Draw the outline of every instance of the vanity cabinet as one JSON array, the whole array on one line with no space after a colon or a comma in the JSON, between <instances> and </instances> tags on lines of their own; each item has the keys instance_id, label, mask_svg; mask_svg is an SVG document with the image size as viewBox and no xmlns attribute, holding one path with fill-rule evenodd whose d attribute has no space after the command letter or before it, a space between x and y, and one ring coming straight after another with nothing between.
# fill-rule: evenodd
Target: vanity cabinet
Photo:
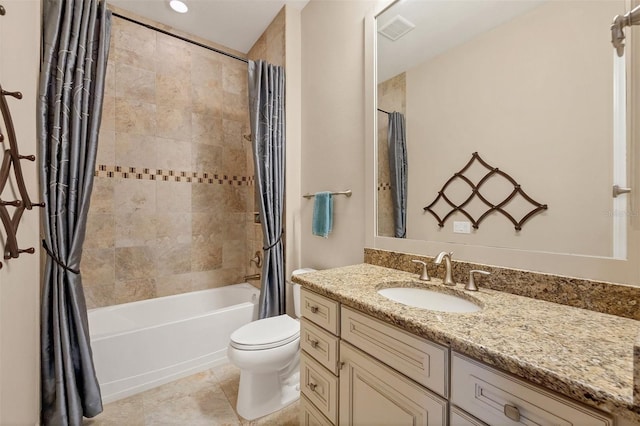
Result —
<instances>
[{"instance_id":1,"label":"vanity cabinet","mask_svg":"<svg viewBox=\"0 0 640 426\"><path fill-rule=\"evenodd\" d=\"M432 342L306 289L302 289L301 350L301 425L444 425L469 426L537 424L603 426L614 426L614 419L609 415L452 351L448 347ZM628 424L618 418L616 424L620 426Z\"/></svg>"},{"instance_id":2,"label":"vanity cabinet","mask_svg":"<svg viewBox=\"0 0 640 426\"><path fill-rule=\"evenodd\" d=\"M613 426L613 419L609 416L533 384L490 367L480 362L457 353L452 352L451 383L452 392L450 400L451 404L467 412L486 424L516 425L545 424L558 425Z\"/></svg>"},{"instance_id":3,"label":"vanity cabinet","mask_svg":"<svg viewBox=\"0 0 640 426\"><path fill-rule=\"evenodd\" d=\"M340 303L302 288L301 293L301 310L302 314L300 336L301 357L300 364L300 387L302 398L300 421L301 425L338 425L338 419L339 363Z\"/></svg>"}]
</instances>

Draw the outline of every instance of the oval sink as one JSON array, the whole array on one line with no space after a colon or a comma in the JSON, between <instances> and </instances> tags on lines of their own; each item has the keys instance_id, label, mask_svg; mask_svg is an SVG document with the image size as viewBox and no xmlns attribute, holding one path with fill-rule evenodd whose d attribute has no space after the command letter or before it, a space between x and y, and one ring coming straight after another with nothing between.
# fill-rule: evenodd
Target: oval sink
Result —
<instances>
[{"instance_id":1,"label":"oval sink","mask_svg":"<svg viewBox=\"0 0 640 426\"><path fill-rule=\"evenodd\" d=\"M379 294L393 301L410 306L434 311L454 313L462 313L477 312L483 308L470 301L456 296L426 289L403 287L387 288L378 291Z\"/></svg>"}]
</instances>

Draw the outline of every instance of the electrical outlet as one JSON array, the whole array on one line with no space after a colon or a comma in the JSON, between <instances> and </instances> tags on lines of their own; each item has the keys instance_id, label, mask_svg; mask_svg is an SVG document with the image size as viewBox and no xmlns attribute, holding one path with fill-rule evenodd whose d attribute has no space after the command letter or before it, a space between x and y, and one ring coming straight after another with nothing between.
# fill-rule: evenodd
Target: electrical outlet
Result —
<instances>
[{"instance_id":1,"label":"electrical outlet","mask_svg":"<svg viewBox=\"0 0 640 426\"><path fill-rule=\"evenodd\" d=\"M471 223L468 221L454 221L453 224L453 232L456 233L463 233L467 234L471 233Z\"/></svg>"}]
</instances>

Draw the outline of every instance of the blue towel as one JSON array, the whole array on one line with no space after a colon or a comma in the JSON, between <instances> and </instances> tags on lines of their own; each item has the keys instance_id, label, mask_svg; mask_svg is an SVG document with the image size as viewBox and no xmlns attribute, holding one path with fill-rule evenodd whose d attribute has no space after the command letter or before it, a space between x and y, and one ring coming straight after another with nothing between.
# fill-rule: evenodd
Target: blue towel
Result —
<instances>
[{"instance_id":1,"label":"blue towel","mask_svg":"<svg viewBox=\"0 0 640 426\"><path fill-rule=\"evenodd\" d=\"M326 238L332 230L333 214L333 198L331 192L319 192L315 194L313 217L312 224L312 231L313 235L320 236Z\"/></svg>"}]
</instances>

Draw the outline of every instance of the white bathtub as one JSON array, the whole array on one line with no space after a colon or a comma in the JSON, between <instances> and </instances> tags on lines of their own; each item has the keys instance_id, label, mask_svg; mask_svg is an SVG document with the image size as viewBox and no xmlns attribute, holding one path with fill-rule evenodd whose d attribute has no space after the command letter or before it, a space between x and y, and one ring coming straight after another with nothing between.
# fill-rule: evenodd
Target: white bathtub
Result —
<instances>
[{"instance_id":1,"label":"white bathtub","mask_svg":"<svg viewBox=\"0 0 640 426\"><path fill-rule=\"evenodd\" d=\"M162 384L227 362L226 351L230 335L235 329L257 318L259 290L246 283L212 289L89 310L88 316L94 363L102 394L103 402L108 403L154 387Z\"/></svg>"}]
</instances>

